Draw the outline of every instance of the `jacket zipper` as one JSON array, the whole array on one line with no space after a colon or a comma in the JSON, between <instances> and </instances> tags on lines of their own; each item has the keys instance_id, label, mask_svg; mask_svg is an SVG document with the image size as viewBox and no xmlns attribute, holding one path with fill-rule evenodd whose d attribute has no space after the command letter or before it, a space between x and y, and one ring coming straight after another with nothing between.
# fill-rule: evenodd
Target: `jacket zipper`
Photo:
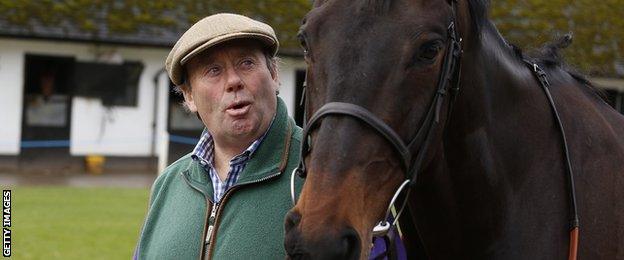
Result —
<instances>
[{"instance_id":1,"label":"jacket zipper","mask_svg":"<svg viewBox=\"0 0 624 260\"><path fill-rule=\"evenodd\" d=\"M199 258L200 260L204 258L204 254L203 253L205 248L205 244L203 238L206 237L207 232L207 228L209 217L209 212L208 208L211 208L211 200L197 187L190 182L185 174L182 174L183 178L187 185L194 189L200 193L203 194L206 200L206 210L205 221L203 227L202 239L201 241ZM213 209L217 207L212 206Z\"/></svg>"},{"instance_id":2,"label":"jacket zipper","mask_svg":"<svg viewBox=\"0 0 624 260\"><path fill-rule=\"evenodd\" d=\"M215 203L214 205L213 203L212 209L209 216L208 221L208 225L207 232L205 235L205 242L206 244L210 244L210 240L212 235L213 235L213 231L215 223L216 213L218 209L220 204L219 203Z\"/></svg>"},{"instance_id":3,"label":"jacket zipper","mask_svg":"<svg viewBox=\"0 0 624 260\"><path fill-rule=\"evenodd\" d=\"M277 172L270 175L260 179L254 181L238 184L233 186L229 189L226 192L223 196L220 202L215 205L211 213L215 213L213 225L209 226L209 230L211 226L212 228L211 233L206 235L206 243L209 246L205 256L206 259L212 259L212 251L214 250L214 246L216 238L213 234L217 233L218 225L218 221L221 211L219 205L224 205L228 198L231 193L242 186L262 182L280 175L281 172ZM204 250L202 246L202 252Z\"/></svg>"}]
</instances>

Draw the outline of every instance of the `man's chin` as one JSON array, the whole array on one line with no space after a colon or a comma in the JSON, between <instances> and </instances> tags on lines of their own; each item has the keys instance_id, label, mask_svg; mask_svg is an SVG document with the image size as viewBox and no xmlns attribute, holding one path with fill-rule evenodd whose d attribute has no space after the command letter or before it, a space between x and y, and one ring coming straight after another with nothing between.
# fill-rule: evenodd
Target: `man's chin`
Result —
<instances>
[{"instance_id":1,"label":"man's chin","mask_svg":"<svg viewBox=\"0 0 624 260\"><path fill-rule=\"evenodd\" d=\"M254 127L254 124L248 120L237 120L231 125L230 130L229 132L231 136L235 136L242 137L252 134L257 127Z\"/></svg>"}]
</instances>

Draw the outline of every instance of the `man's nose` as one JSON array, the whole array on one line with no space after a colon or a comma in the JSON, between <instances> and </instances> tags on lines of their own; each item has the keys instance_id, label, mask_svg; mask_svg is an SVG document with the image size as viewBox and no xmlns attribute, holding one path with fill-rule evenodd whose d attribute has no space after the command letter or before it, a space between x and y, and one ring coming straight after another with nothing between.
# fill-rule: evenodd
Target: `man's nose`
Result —
<instances>
[{"instance_id":1,"label":"man's nose","mask_svg":"<svg viewBox=\"0 0 624 260\"><path fill-rule=\"evenodd\" d=\"M235 92L243 88L244 87L244 83L242 79L236 70L230 68L227 72L227 79L226 92Z\"/></svg>"}]
</instances>

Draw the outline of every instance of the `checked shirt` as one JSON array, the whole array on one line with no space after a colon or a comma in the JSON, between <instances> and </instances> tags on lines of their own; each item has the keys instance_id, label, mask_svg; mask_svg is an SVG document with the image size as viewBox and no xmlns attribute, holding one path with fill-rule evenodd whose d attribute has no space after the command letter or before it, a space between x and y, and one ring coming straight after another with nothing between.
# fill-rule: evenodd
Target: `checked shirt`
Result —
<instances>
[{"instance_id":1,"label":"checked shirt","mask_svg":"<svg viewBox=\"0 0 624 260\"><path fill-rule=\"evenodd\" d=\"M214 166L214 141L208 130L205 128L199 141L194 149L191 157L200 163L204 170L208 172L213 184L214 196L214 202L218 203L227 190L236 183L240 174L253 154L261 144L268 131L262 136L256 140L244 151L240 154L232 158L229 162L229 170L226 179L222 181L218 176L217 172ZM269 128L270 129L272 122Z\"/></svg>"}]
</instances>

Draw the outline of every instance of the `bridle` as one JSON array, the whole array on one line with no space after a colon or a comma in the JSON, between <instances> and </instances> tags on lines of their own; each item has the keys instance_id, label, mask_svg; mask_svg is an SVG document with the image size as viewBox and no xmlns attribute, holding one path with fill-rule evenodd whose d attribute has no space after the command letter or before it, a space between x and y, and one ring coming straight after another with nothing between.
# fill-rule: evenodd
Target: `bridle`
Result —
<instances>
[{"instance_id":1,"label":"bridle","mask_svg":"<svg viewBox=\"0 0 624 260\"><path fill-rule=\"evenodd\" d=\"M367 109L354 104L341 102L331 102L327 103L317 110L303 128L303 139L301 153L301 159L298 167L294 169L291 175L291 196L294 204L296 204L294 178L295 173L304 179L306 174L305 158L311 150L311 145L309 141L311 132L318 126L322 118L329 116L346 116L355 118L366 124L389 142L400 157L402 168L406 174L405 179L393 196L385 216L373 230L373 236L383 236L395 225L406 204L410 188L416 183L417 173L420 169L425 158L426 152L432 138L433 129L439 124L441 111L445 96L451 93L451 104L456 94L459 90L459 77L461 69L462 40L457 31L456 10L456 0L451 0L451 6L453 13L452 19L447 29L447 47L436 91L428 108L422 124L414 137L407 143L388 125ZM407 194L399 211L392 224L386 222L399 195L406 189ZM416 147L416 145L420 145L417 150L417 157L412 161L412 152Z\"/></svg>"},{"instance_id":2,"label":"bridle","mask_svg":"<svg viewBox=\"0 0 624 260\"><path fill-rule=\"evenodd\" d=\"M382 120L367 109L355 104L340 102L331 102L327 103L317 110L303 128L303 140L301 150L301 158L298 166L291 174L291 196L293 204L296 204L294 177L295 174L305 179L306 174L305 158L311 151L311 133L318 125L322 118L329 116L346 116L355 118L366 124L389 142L400 157L402 168L406 174L405 179L394 194L387 209L385 216L373 229L373 236L386 236L391 228L395 226L406 205L411 188L416 184L418 172L421 168L431 141L433 130L440 122L440 115L445 96L450 96L446 119L448 119L452 110L455 98L460 89L460 85L462 46L462 39L459 34L457 23L457 0L450 0L453 15L447 30L448 41L441 72L439 76L438 85L423 121L415 136L406 144L396 132ZM574 180L565 132L555 104L549 90L550 84L547 79L546 74L536 63L526 60L524 61L539 82L547 97L561 134L566 165L569 181L569 199L571 203L570 238L569 259L577 259L577 255L580 225L578 216ZM404 191L406 192L403 202L392 223L387 222L398 198ZM419 144L416 157L412 162L412 152L418 143Z\"/></svg>"}]
</instances>

